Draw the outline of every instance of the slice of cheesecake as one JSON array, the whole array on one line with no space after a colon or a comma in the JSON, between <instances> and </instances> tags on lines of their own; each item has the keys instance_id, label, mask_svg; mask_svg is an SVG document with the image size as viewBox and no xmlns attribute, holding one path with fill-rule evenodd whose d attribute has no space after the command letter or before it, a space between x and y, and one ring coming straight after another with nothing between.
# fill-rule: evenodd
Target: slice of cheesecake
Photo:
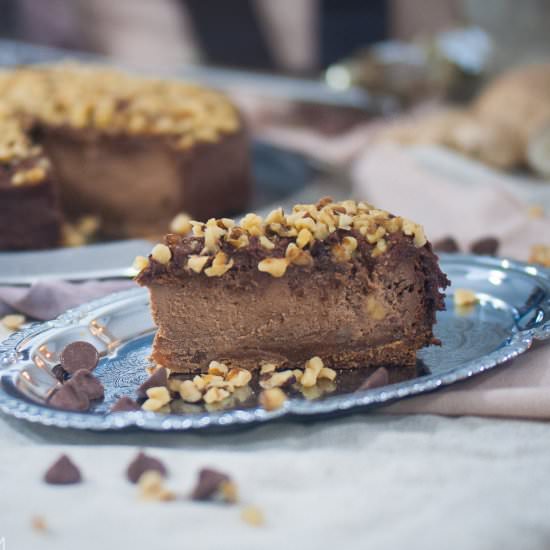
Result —
<instances>
[{"instance_id":1,"label":"slice of cheesecake","mask_svg":"<svg viewBox=\"0 0 550 550\"><path fill-rule=\"evenodd\" d=\"M442 289L449 284L420 225L388 213L363 202L347 201L336 203L327 198L311 205L296 205L290 215L277 208L265 220L254 214L247 215L237 224L228 219L211 219L206 224L194 223L190 235L166 235L164 244L156 245L148 259L142 258L137 283L150 289L152 314L158 327L151 359L175 372L203 372L212 360L253 370L266 361L285 368L301 367L311 356L320 356L326 366L342 369L369 366L416 366L416 351L434 341L432 329L436 319L436 311L444 308Z\"/></svg>"}]
</instances>

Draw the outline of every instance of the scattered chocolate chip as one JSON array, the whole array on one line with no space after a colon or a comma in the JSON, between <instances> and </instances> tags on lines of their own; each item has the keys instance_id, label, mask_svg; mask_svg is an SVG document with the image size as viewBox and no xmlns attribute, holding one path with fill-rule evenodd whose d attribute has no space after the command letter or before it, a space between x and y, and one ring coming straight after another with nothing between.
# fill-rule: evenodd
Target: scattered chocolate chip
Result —
<instances>
[{"instance_id":1,"label":"scattered chocolate chip","mask_svg":"<svg viewBox=\"0 0 550 550\"><path fill-rule=\"evenodd\" d=\"M73 385L87 396L89 400L96 400L104 398L104 387L100 381L86 369L80 369L73 375L71 379L66 385Z\"/></svg>"},{"instance_id":2,"label":"scattered chocolate chip","mask_svg":"<svg viewBox=\"0 0 550 550\"><path fill-rule=\"evenodd\" d=\"M61 365L57 365L52 368L52 373L59 382L64 383L67 378L67 374L66 372Z\"/></svg>"},{"instance_id":3,"label":"scattered chocolate chip","mask_svg":"<svg viewBox=\"0 0 550 550\"><path fill-rule=\"evenodd\" d=\"M116 401L113 405L110 410L112 412L124 412L140 410L141 408L137 402L127 396L123 396Z\"/></svg>"},{"instance_id":4,"label":"scattered chocolate chip","mask_svg":"<svg viewBox=\"0 0 550 550\"><path fill-rule=\"evenodd\" d=\"M49 399L48 404L59 409L73 411L87 411L90 407L90 400L88 396L76 386L69 382L55 390L51 397Z\"/></svg>"},{"instance_id":5,"label":"scattered chocolate chip","mask_svg":"<svg viewBox=\"0 0 550 550\"><path fill-rule=\"evenodd\" d=\"M224 484L230 483L230 479L228 475L225 474L212 469L205 468L200 470L197 483L191 495L191 499L200 501L209 500L217 496L220 492Z\"/></svg>"},{"instance_id":6,"label":"scattered chocolate chip","mask_svg":"<svg viewBox=\"0 0 550 550\"><path fill-rule=\"evenodd\" d=\"M360 391L367 390L384 386L389 384L389 375L388 370L384 367L380 367L365 379L364 381L358 389Z\"/></svg>"},{"instance_id":7,"label":"scattered chocolate chip","mask_svg":"<svg viewBox=\"0 0 550 550\"><path fill-rule=\"evenodd\" d=\"M148 389L155 387L167 386L168 380L168 373L167 369L162 367L155 370L151 376L142 384L138 387L137 392L138 397L144 398L148 396L146 393Z\"/></svg>"},{"instance_id":8,"label":"scattered chocolate chip","mask_svg":"<svg viewBox=\"0 0 550 550\"><path fill-rule=\"evenodd\" d=\"M67 455L61 455L56 462L54 462L46 472L44 476L44 481L49 484L61 485L78 483L82 481L81 473L77 466L71 461Z\"/></svg>"},{"instance_id":9,"label":"scattered chocolate chip","mask_svg":"<svg viewBox=\"0 0 550 550\"><path fill-rule=\"evenodd\" d=\"M76 341L66 346L61 353L60 362L64 370L72 374L81 369L85 369L89 371L93 370L97 366L99 359L99 354L96 348L90 343L83 341Z\"/></svg>"},{"instance_id":10,"label":"scattered chocolate chip","mask_svg":"<svg viewBox=\"0 0 550 550\"><path fill-rule=\"evenodd\" d=\"M434 251L438 252L451 253L456 253L460 251L459 245L453 237L447 236L433 243L433 247Z\"/></svg>"},{"instance_id":11,"label":"scattered chocolate chip","mask_svg":"<svg viewBox=\"0 0 550 550\"><path fill-rule=\"evenodd\" d=\"M144 472L153 470L165 477L167 474L167 470L163 463L159 460L140 451L128 466L127 471L127 478L133 483L137 483Z\"/></svg>"},{"instance_id":12,"label":"scattered chocolate chip","mask_svg":"<svg viewBox=\"0 0 550 550\"><path fill-rule=\"evenodd\" d=\"M497 238L491 237L486 237L476 241L470 246L470 250L473 254L493 256L497 254L499 247L499 242Z\"/></svg>"}]
</instances>

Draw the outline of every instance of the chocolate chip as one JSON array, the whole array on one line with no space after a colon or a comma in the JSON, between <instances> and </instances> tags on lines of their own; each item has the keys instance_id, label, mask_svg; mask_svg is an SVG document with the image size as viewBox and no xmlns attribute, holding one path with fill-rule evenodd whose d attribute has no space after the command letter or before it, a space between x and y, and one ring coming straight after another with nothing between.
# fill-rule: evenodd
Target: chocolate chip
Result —
<instances>
[{"instance_id":1,"label":"chocolate chip","mask_svg":"<svg viewBox=\"0 0 550 550\"><path fill-rule=\"evenodd\" d=\"M473 254L493 256L497 254L499 247L499 241L494 237L486 237L476 241L470 246L470 250Z\"/></svg>"},{"instance_id":2,"label":"chocolate chip","mask_svg":"<svg viewBox=\"0 0 550 550\"><path fill-rule=\"evenodd\" d=\"M99 354L96 348L90 343L83 341L76 341L66 346L61 353L60 360L61 366L68 372L72 374L81 369L85 369L89 371L93 370L97 366L99 359Z\"/></svg>"},{"instance_id":3,"label":"chocolate chip","mask_svg":"<svg viewBox=\"0 0 550 550\"><path fill-rule=\"evenodd\" d=\"M62 485L78 483L82 481L82 477L80 471L76 465L71 461L67 455L61 455L56 462L54 462L46 472L44 476L44 481L49 484Z\"/></svg>"},{"instance_id":4,"label":"chocolate chip","mask_svg":"<svg viewBox=\"0 0 550 550\"><path fill-rule=\"evenodd\" d=\"M148 396L146 393L149 388L156 387L167 386L168 380L168 373L167 368L160 368L156 369L153 373L143 384L138 387L137 392L138 397L144 398Z\"/></svg>"},{"instance_id":5,"label":"chocolate chip","mask_svg":"<svg viewBox=\"0 0 550 550\"><path fill-rule=\"evenodd\" d=\"M389 384L389 375L388 370L384 367L380 367L365 379L364 381L358 389L360 391L372 389L384 386Z\"/></svg>"},{"instance_id":6,"label":"chocolate chip","mask_svg":"<svg viewBox=\"0 0 550 550\"><path fill-rule=\"evenodd\" d=\"M64 383L67 378L67 374L66 372L61 365L57 365L52 368L52 373L59 382Z\"/></svg>"},{"instance_id":7,"label":"chocolate chip","mask_svg":"<svg viewBox=\"0 0 550 550\"><path fill-rule=\"evenodd\" d=\"M142 452L140 452L132 461L128 466L127 471L127 479L133 483L137 483L144 472L152 470L158 472L164 477L167 475L167 470L163 463L159 460Z\"/></svg>"},{"instance_id":8,"label":"chocolate chip","mask_svg":"<svg viewBox=\"0 0 550 550\"><path fill-rule=\"evenodd\" d=\"M88 396L76 386L68 382L56 390L49 399L48 404L59 409L73 411L87 411L90 407L90 401Z\"/></svg>"},{"instance_id":9,"label":"chocolate chip","mask_svg":"<svg viewBox=\"0 0 550 550\"><path fill-rule=\"evenodd\" d=\"M200 501L209 500L215 497L220 491L223 485L223 484L231 482L229 476L225 474L212 469L205 468L200 470L197 483L191 495L191 499Z\"/></svg>"},{"instance_id":10,"label":"chocolate chip","mask_svg":"<svg viewBox=\"0 0 550 550\"><path fill-rule=\"evenodd\" d=\"M460 251L459 245L453 237L447 236L433 243L433 247L434 251L438 252L451 253L455 253Z\"/></svg>"},{"instance_id":11,"label":"chocolate chip","mask_svg":"<svg viewBox=\"0 0 550 550\"><path fill-rule=\"evenodd\" d=\"M113 405L110 410L112 412L121 412L136 411L141 409L138 403L129 397L127 396L123 396L116 401Z\"/></svg>"},{"instance_id":12,"label":"chocolate chip","mask_svg":"<svg viewBox=\"0 0 550 550\"><path fill-rule=\"evenodd\" d=\"M100 381L86 369L79 369L72 377L66 385L73 385L87 396L89 400L96 400L104 398L104 387Z\"/></svg>"}]
</instances>

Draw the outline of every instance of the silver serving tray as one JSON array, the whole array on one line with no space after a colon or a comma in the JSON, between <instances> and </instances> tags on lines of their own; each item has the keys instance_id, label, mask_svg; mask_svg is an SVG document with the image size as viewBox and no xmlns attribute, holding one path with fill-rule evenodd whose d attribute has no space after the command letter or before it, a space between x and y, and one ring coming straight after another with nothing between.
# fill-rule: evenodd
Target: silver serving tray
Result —
<instances>
[{"instance_id":1,"label":"silver serving tray","mask_svg":"<svg viewBox=\"0 0 550 550\"><path fill-rule=\"evenodd\" d=\"M290 398L281 409L270 413L257 406L255 397L247 402L233 404L231 409L161 414L141 411L109 413L111 404L122 395L134 396L136 387L145 379L154 327L148 308L148 293L141 288L114 294L69 311L53 321L33 325L13 335L0 345L0 410L11 416L51 426L98 430L114 430L132 427L155 430L185 430L249 425L283 417L310 418L368 409L390 402L438 389L498 366L528 350L533 341L550 338L550 271L508 260L464 255L442 255L441 265L453 283L447 298L447 310L439 313L435 332L442 342L442 347L432 346L419 352L420 375L410 380L370 390L358 390L364 372L338 375L339 384L334 391L314 400L298 397ZM94 344L103 356L95 372L105 385L105 400L87 413L73 413L50 408L44 403L58 383L50 371L58 362L59 353L68 343L76 340L87 340ZM476 292L480 304L468 309L455 309L452 297L455 288L467 288Z\"/></svg>"}]
</instances>

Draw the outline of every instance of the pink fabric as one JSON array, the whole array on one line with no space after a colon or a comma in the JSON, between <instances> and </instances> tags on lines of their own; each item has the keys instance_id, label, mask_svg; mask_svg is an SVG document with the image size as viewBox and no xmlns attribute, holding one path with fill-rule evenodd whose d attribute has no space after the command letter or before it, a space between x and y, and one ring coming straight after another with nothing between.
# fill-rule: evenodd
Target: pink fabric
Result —
<instances>
[{"instance_id":1,"label":"pink fabric","mask_svg":"<svg viewBox=\"0 0 550 550\"><path fill-rule=\"evenodd\" d=\"M68 309L75 307L81 304L117 291L135 287L135 283L127 280L119 281L90 281L82 283L73 283L61 281L37 283L31 287L0 287L0 315L4 315L12 311L20 312L33 319L40 320L48 320L56 317Z\"/></svg>"},{"instance_id":2,"label":"pink fabric","mask_svg":"<svg viewBox=\"0 0 550 550\"><path fill-rule=\"evenodd\" d=\"M454 236L465 250L473 240L490 235L501 240L500 255L522 260L528 260L530 246L534 244L550 244L550 218L530 219L528 215L528 205L505 190L496 172L482 181L462 181L451 173L435 172L429 169L408 150L397 146L377 145L371 147L358 158L352 169L355 195L371 202L380 207L410 218L423 224L431 241L449 235ZM380 410L386 413L430 413L446 415L469 415L550 419L550 344L538 343L534 348L505 367L488 372L443 390L398 402Z\"/></svg>"}]
</instances>

